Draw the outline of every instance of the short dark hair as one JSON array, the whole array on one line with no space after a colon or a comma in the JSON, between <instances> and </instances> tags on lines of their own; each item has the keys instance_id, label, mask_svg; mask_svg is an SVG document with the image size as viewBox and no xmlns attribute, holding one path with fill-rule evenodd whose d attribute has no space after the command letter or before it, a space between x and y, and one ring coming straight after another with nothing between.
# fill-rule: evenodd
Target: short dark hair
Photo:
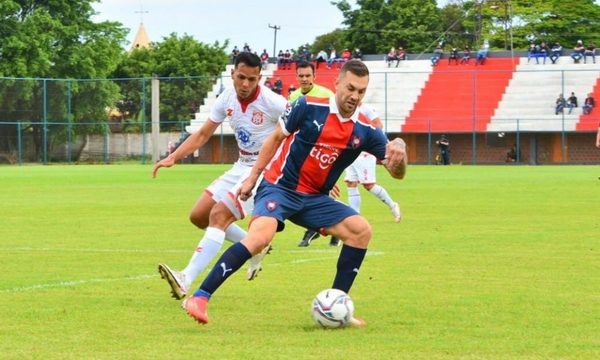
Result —
<instances>
[{"instance_id":1,"label":"short dark hair","mask_svg":"<svg viewBox=\"0 0 600 360\"><path fill-rule=\"evenodd\" d=\"M296 71L301 68L308 68L310 67L312 71L312 72L314 76L315 71L315 67L314 64L307 62L303 61L299 63L298 63L296 67Z\"/></svg>"},{"instance_id":2,"label":"short dark hair","mask_svg":"<svg viewBox=\"0 0 600 360\"><path fill-rule=\"evenodd\" d=\"M236 56L234 63L234 67L237 68L240 63L242 63L250 67L257 67L262 68L262 63L258 55L254 54L250 52L241 52L240 54Z\"/></svg>"},{"instance_id":3,"label":"short dark hair","mask_svg":"<svg viewBox=\"0 0 600 360\"><path fill-rule=\"evenodd\" d=\"M348 61L343 65L343 66L340 71L340 76L344 76L346 72L350 72L357 76L361 77L368 76L369 72L368 68L361 60L357 59L353 59Z\"/></svg>"}]
</instances>

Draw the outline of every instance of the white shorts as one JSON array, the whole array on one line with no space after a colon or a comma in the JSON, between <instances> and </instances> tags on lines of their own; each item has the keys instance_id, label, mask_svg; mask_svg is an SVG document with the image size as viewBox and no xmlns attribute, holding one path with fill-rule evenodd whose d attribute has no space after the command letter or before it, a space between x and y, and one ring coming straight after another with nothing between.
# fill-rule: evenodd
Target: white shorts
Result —
<instances>
[{"instance_id":1,"label":"white shorts","mask_svg":"<svg viewBox=\"0 0 600 360\"><path fill-rule=\"evenodd\" d=\"M376 183L376 157L366 152L362 152L359 156L351 165L346 168L346 175L343 181L350 182L358 182L362 184L372 184Z\"/></svg>"},{"instance_id":2,"label":"white shorts","mask_svg":"<svg viewBox=\"0 0 600 360\"><path fill-rule=\"evenodd\" d=\"M242 183L249 175L252 169L252 166L243 165L239 162L235 162L233 167L211 183L205 190L212 198L216 202L223 202L231 212L238 220L242 219L248 214L252 213L254 205L254 195L256 188L253 190L253 194L247 201L240 201L237 197L237 190L241 187ZM262 178L262 176L257 182L257 186Z\"/></svg>"}]
</instances>

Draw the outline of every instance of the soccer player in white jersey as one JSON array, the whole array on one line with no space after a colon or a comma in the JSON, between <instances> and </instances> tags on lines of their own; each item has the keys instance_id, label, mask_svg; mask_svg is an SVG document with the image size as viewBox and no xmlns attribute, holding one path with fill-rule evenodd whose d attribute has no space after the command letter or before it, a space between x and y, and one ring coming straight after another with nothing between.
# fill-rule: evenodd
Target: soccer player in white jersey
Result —
<instances>
[{"instance_id":1,"label":"soccer player in white jersey","mask_svg":"<svg viewBox=\"0 0 600 360\"><path fill-rule=\"evenodd\" d=\"M239 149L239 158L232 168L217 179L205 190L192 209L190 216L191 222L198 227L206 230L186 268L179 272L174 270L165 264L159 264L159 274L170 284L173 298L180 299L185 297L190 286L197 277L210 263L226 239L234 243L241 241L247 233L233 222L252 212L253 199L242 202L236 199L236 192L238 187L251 171L263 142L276 128L279 117L286 109L287 99L258 84L261 78L261 61L257 55L247 52L242 52L237 56L231 74L234 86L221 93L211 111L210 117L199 130L190 136L170 155L154 165L152 173L154 178L161 167L171 167L178 161L204 145L226 118L230 118L230 124L234 131ZM249 278L253 278L260 269L260 262L268 250L268 246L264 251L253 258L248 273Z\"/></svg>"},{"instance_id":2,"label":"soccer player in white jersey","mask_svg":"<svg viewBox=\"0 0 600 360\"><path fill-rule=\"evenodd\" d=\"M357 185L362 184L364 188L380 200L389 207L396 222L401 222L401 212L399 204L392 199L384 187L376 183L376 157L366 152L362 152L358 158L346 169L344 181L346 182L348 189L348 203L356 212L360 213L361 202L361 195ZM361 107L366 117L371 120L372 125L379 128L384 128L379 116L375 110L366 104L362 104ZM298 246L304 247L309 246L312 241L319 237L319 232L312 230L307 230ZM340 240L333 235L330 240L330 246L339 246Z\"/></svg>"},{"instance_id":3,"label":"soccer player in white jersey","mask_svg":"<svg viewBox=\"0 0 600 360\"><path fill-rule=\"evenodd\" d=\"M401 213L399 204L390 197L386 189L376 183L376 157L366 152L362 152L358 158L346 169L345 181L348 188L348 200L350 206L360 214L361 196L358 187L359 182L368 191L389 207L396 222L401 222ZM381 120L375 110L369 106L363 104L362 109L375 127L383 128Z\"/></svg>"}]
</instances>

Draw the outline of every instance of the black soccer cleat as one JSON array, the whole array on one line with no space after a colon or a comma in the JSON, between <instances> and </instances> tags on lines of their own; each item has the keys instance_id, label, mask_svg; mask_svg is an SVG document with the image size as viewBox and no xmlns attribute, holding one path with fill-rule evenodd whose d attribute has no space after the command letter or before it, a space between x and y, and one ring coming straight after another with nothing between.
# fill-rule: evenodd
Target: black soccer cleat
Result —
<instances>
[{"instance_id":1,"label":"black soccer cleat","mask_svg":"<svg viewBox=\"0 0 600 360\"><path fill-rule=\"evenodd\" d=\"M336 247L340 245L340 239L334 236L331 236L330 242L329 245L333 247Z\"/></svg>"},{"instance_id":2,"label":"black soccer cleat","mask_svg":"<svg viewBox=\"0 0 600 360\"><path fill-rule=\"evenodd\" d=\"M317 231L309 230L307 230L304 235L302 240L301 241L298 245L300 247L308 247L313 240L318 238L320 235Z\"/></svg>"}]
</instances>

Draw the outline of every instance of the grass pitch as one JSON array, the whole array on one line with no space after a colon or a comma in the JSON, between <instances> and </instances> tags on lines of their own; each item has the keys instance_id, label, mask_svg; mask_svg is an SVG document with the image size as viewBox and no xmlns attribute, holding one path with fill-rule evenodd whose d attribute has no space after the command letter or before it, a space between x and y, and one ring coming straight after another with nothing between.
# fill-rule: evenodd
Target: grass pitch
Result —
<instances>
[{"instance_id":1,"label":"grass pitch","mask_svg":"<svg viewBox=\"0 0 600 360\"><path fill-rule=\"evenodd\" d=\"M357 315L365 318L370 326L360 329L323 330L313 324L309 311L312 297L332 283L339 248L330 248L322 237L307 248L296 247L304 231L291 223L274 240L274 251L266 258L262 274L253 282L245 281L245 268L229 279L214 296L210 306L211 323L203 327L193 322L169 295L168 287L155 270L160 261L182 269L203 234L187 221L188 212L203 188L230 166L178 166L160 171L158 179L151 179L149 166L44 166L0 167L0 358L87 359L371 359L600 359L600 190L599 167L561 166L543 167L491 166L411 167L405 181L394 181L380 168L379 181L401 205L404 217L401 225L395 224L387 208L363 190L363 214L372 223L374 236L366 260L352 290Z\"/></svg>"}]
</instances>

